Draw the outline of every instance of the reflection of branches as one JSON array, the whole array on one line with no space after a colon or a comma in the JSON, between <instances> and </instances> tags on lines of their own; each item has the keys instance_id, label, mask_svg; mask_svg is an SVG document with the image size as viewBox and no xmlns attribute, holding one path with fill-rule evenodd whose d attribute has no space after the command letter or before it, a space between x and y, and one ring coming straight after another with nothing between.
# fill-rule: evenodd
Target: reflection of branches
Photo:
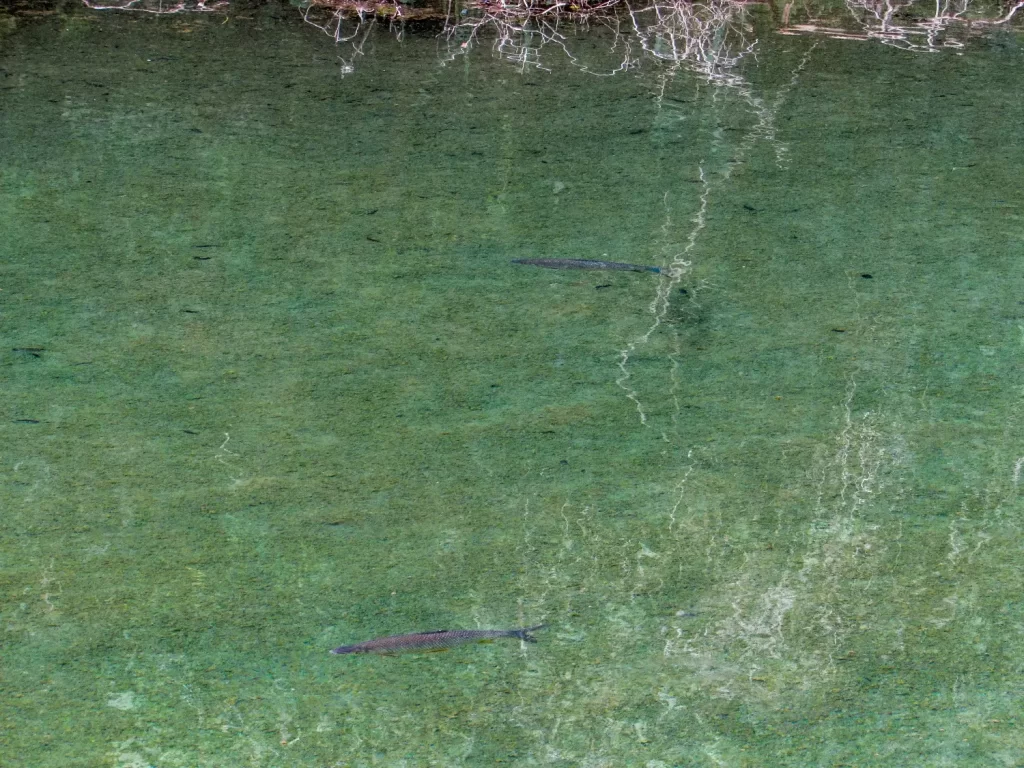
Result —
<instances>
[{"instance_id":1,"label":"reflection of branches","mask_svg":"<svg viewBox=\"0 0 1024 768\"><path fill-rule=\"evenodd\" d=\"M468 53L481 38L485 30L492 31L494 35L493 49L502 57L516 64L521 72L529 67L548 70L542 62L542 50L547 47L558 49L583 71L590 71L570 50L568 37L562 31L563 25L572 30L587 27L592 21L618 28L617 19L609 12L622 0L552 0L472 0L457 20L454 15L452 0L448 0L448 12L444 31L449 47L448 61ZM626 45L622 62L613 72L631 68L634 62Z\"/></svg>"},{"instance_id":2,"label":"reflection of branches","mask_svg":"<svg viewBox=\"0 0 1024 768\"><path fill-rule=\"evenodd\" d=\"M637 68L646 59L689 70L718 85L745 87L746 81L739 72L741 61L756 50L747 10L752 0L444 0L444 37L447 44L446 62L470 54L485 38L497 54L523 71L529 68L549 70L553 57L564 57L576 68L594 75L610 75ZM790 23L797 0L785 0L780 33L823 35L836 38L877 41L909 50L962 49L961 39L972 26L1007 24L1024 5L1024 0L998 0L1004 4L997 18L985 20L975 4L986 0L932 0L934 11L915 15L914 7L922 0L844 0L846 11L854 17L848 28L836 20L823 24L808 10L809 20L803 23ZM400 0L308 0L303 17L339 42L351 45L354 54L343 62L342 72L350 72L376 20L403 21L415 18L438 18L437 13L400 5ZM600 70L584 61L574 33L596 23L612 31L611 51L614 63ZM107 0L130 3L155 0ZM803 8L818 0L804 0Z\"/></svg>"},{"instance_id":3,"label":"reflection of branches","mask_svg":"<svg viewBox=\"0 0 1024 768\"><path fill-rule=\"evenodd\" d=\"M972 0L934 0L933 10L929 13L915 12L915 0L845 0L845 4L851 15L855 26L851 28L828 26L813 22L790 25L789 20L794 3L788 2L783 11L783 34L818 34L840 39L861 40L873 40L909 51L934 52L944 49L962 49L972 26L979 26L1007 24L1024 5L1024 0L1014 0L998 18L977 18L978 8L972 8ZM975 18L968 18L969 10L974 14Z\"/></svg>"},{"instance_id":4,"label":"reflection of branches","mask_svg":"<svg viewBox=\"0 0 1024 768\"><path fill-rule=\"evenodd\" d=\"M123 10L159 14L172 14L182 12L211 12L219 10L229 5L227 1L223 0L209 4L204 0L180 0L173 4L168 4L160 0L110 0L102 4L96 0L82 0L87 7L96 10Z\"/></svg>"},{"instance_id":5,"label":"reflection of branches","mask_svg":"<svg viewBox=\"0 0 1024 768\"><path fill-rule=\"evenodd\" d=\"M740 0L655 0L644 7L633 7L628 0L477 0L456 20L449 11L445 32L449 42L449 59L468 52L476 43L485 29L494 31L494 50L523 69L530 67L545 68L541 53L546 46L560 51L576 66L593 74L612 74L637 67L643 54L653 59L687 67L723 84L741 59L754 48L744 37L750 26L741 21L747 5ZM592 72L570 48L568 36L562 31L562 25L584 26L596 21L614 30L614 50L619 49L618 65L605 73Z\"/></svg>"},{"instance_id":6,"label":"reflection of branches","mask_svg":"<svg viewBox=\"0 0 1024 768\"><path fill-rule=\"evenodd\" d=\"M633 27L633 32L643 51L654 58L684 66L707 77L709 81L724 85L738 84L743 81L735 72L742 58L754 50L757 41L748 41L746 36L751 28L744 20L745 4L732 0L712 0L702 3L673 0L659 2L637 9L629 7L628 11Z\"/></svg>"},{"instance_id":7,"label":"reflection of branches","mask_svg":"<svg viewBox=\"0 0 1024 768\"><path fill-rule=\"evenodd\" d=\"M401 14L401 9L397 4L377 3L370 0L352 0L344 2L333 2L310 5L303 12L303 20L320 29L333 38L336 43L347 43L352 51L348 58L340 56L342 75L351 74L354 70L355 57L364 55L363 48L376 23L378 16L389 15L397 19ZM326 16L322 21L318 18L318 14Z\"/></svg>"},{"instance_id":8,"label":"reflection of branches","mask_svg":"<svg viewBox=\"0 0 1024 768\"><path fill-rule=\"evenodd\" d=\"M1018 0L1013 6L1009 8L1005 16L1001 18L992 21L991 24L1004 24L1010 21L1018 10L1024 8L1024 0ZM977 19L974 23L978 23ZM981 23L985 23L983 20Z\"/></svg>"},{"instance_id":9,"label":"reflection of branches","mask_svg":"<svg viewBox=\"0 0 1024 768\"><path fill-rule=\"evenodd\" d=\"M303 12L304 21L322 30L337 42L349 42L360 37L360 30L367 29L360 39L360 48L377 17L403 18L401 6L396 2L376 2L372 0L324 0L307 6ZM348 30L346 26L346 22L354 22L354 29ZM320 22L320 17L327 17Z\"/></svg>"}]
</instances>

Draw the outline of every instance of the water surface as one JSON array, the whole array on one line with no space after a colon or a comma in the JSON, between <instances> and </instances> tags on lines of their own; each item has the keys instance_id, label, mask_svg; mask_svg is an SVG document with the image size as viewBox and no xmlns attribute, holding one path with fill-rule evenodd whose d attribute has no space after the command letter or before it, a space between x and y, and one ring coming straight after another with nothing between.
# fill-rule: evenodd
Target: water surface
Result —
<instances>
[{"instance_id":1,"label":"water surface","mask_svg":"<svg viewBox=\"0 0 1024 768\"><path fill-rule=\"evenodd\" d=\"M485 41L458 54L436 30L372 31L357 54L283 9L165 16L87 12L22 20L3 31L0 187L3 417L0 428L4 763L13 766L595 766L1022 765L1022 640L1020 363L1024 333L1021 48L1013 30L935 54L855 40L775 34L768 14L750 10L757 50L719 68L640 54L628 69L608 28L566 33L568 54L510 57ZM549 624L536 646L502 642L416 656L337 658L328 649L380 636L441 628L499 628ZM664 274L530 270L509 263L529 258L598 259L660 266Z\"/></svg>"}]
</instances>

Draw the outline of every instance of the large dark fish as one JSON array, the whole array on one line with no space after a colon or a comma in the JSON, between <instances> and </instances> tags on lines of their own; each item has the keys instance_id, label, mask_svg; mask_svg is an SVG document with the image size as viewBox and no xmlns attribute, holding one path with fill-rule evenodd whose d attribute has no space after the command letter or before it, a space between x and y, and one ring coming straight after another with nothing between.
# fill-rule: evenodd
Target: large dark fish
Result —
<instances>
[{"instance_id":1,"label":"large dark fish","mask_svg":"<svg viewBox=\"0 0 1024 768\"><path fill-rule=\"evenodd\" d=\"M631 271L661 273L660 267L596 260L572 259L517 259L510 262L514 264L535 266L554 269L578 269Z\"/></svg>"},{"instance_id":2,"label":"large dark fish","mask_svg":"<svg viewBox=\"0 0 1024 768\"><path fill-rule=\"evenodd\" d=\"M341 646L332 650L331 654L372 653L389 654L412 651L424 651L441 650L465 643L477 642L506 637L516 637L527 642L537 642L531 633L544 627L544 624L526 628L503 630L441 630L384 637L352 645Z\"/></svg>"}]
</instances>

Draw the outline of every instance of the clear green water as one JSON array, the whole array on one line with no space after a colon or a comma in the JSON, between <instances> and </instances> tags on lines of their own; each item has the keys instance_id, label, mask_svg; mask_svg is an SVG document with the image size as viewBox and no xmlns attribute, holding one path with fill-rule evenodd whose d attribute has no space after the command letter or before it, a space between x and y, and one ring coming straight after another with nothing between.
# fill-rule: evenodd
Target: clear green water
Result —
<instances>
[{"instance_id":1,"label":"clear green water","mask_svg":"<svg viewBox=\"0 0 1024 768\"><path fill-rule=\"evenodd\" d=\"M374 36L346 78L332 41L288 11L233 16L163 17L84 13L8 26L0 43L0 221L0 380L1 765L8 766L886 766L1024 766L1021 357L1024 352L1024 106L1019 38L977 39L963 54L913 54L873 43L764 35L726 86L648 60L636 70L600 79L554 56L549 71L522 70L481 48L444 66L433 35ZM436 628L508 627L547 622L535 646L505 641L425 655L338 657L329 648L389 634ZM666 267L666 275L512 267L510 258L602 258ZM599 64L615 65L600 29L573 41Z\"/></svg>"}]
</instances>

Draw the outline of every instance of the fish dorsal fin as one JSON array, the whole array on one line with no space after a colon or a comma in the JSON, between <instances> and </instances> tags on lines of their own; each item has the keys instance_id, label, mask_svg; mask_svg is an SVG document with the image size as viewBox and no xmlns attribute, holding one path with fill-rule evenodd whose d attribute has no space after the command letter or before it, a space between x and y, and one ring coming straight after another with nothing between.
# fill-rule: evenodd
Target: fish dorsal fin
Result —
<instances>
[{"instance_id":1,"label":"fish dorsal fin","mask_svg":"<svg viewBox=\"0 0 1024 768\"><path fill-rule=\"evenodd\" d=\"M430 630L418 633L424 635L439 634L444 633L450 631L446 629L437 629L435 630Z\"/></svg>"}]
</instances>

